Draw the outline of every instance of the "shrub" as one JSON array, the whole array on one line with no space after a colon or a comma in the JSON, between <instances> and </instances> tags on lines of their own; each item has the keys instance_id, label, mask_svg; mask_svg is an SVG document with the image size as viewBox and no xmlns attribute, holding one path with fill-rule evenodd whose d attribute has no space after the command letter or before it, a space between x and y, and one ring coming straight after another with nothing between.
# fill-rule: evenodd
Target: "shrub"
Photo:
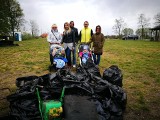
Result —
<instances>
[{"instance_id":1,"label":"shrub","mask_svg":"<svg viewBox=\"0 0 160 120\"><path fill-rule=\"evenodd\" d=\"M48 34L46 33L44 33L40 35L42 38L46 38Z\"/></svg>"},{"instance_id":2,"label":"shrub","mask_svg":"<svg viewBox=\"0 0 160 120\"><path fill-rule=\"evenodd\" d=\"M33 39L32 35L30 33L26 33L26 32L22 34L22 40L28 40Z\"/></svg>"}]
</instances>

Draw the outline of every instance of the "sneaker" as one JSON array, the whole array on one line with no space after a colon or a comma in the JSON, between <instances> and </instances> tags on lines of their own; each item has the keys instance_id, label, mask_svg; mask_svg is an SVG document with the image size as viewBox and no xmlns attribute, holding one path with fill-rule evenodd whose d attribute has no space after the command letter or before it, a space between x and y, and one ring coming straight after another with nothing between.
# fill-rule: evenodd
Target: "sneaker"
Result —
<instances>
[{"instance_id":1,"label":"sneaker","mask_svg":"<svg viewBox=\"0 0 160 120\"><path fill-rule=\"evenodd\" d=\"M74 69L76 66L77 65L73 65Z\"/></svg>"},{"instance_id":2,"label":"sneaker","mask_svg":"<svg viewBox=\"0 0 160 120\"><path fill-rule=\"evenodd\" d=\"M94 66L98 68L100 66L96 65Z\"/></svg>"}]
</instances>

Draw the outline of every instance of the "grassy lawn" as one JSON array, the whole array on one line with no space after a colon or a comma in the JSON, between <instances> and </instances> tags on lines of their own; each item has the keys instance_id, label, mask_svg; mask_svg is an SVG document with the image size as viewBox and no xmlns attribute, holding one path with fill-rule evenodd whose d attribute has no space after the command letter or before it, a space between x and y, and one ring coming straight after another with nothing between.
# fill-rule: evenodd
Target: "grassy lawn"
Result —
<instances>
[{"instance_id":1,"label":"grassy lawn","mask_svg":"<svg viewBox=\"0 0 160 120\"><path fill-rule=\"evenodd\" d=\"M160 42L140 41L141 40L136 41L132 40L106 40L104 48L104 53L101 60L100 69L102 74L104 70L112 65L118 65L122 71L124 76L123 77L123 87L128 95L128 99L127 108L124 116L125 120L144 120L142 119L151 120L157 120L160 118L160 114L158 114L160 110ZM13 93L16 89L15 82L16 78L24 76L35 75L40 76L38 75L43 75L49 73L49 69L48 68L50 63L49 60L49 55L48 53L49 49L47 41L44 39L36 39L34 40L30 40L18 42L19 46L5 47L0 47L0 88L9 87ZM1 113L7 111L6 107L8 105L6 101L0 101L0 109ZM10 94L5 92L1 92L1 96L5 94L5 95Z\"/></svg>"}]
</instances>

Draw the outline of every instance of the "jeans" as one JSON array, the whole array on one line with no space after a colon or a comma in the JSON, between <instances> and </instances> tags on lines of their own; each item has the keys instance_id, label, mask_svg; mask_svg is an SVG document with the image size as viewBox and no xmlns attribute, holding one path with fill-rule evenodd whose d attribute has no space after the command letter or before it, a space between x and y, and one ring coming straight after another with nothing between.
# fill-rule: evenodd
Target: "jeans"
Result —
<instances>
[{"instance_id":1,"label":"jeans","mask_svg":"<svg viewBox=\"0 0 160 120\"><path fill-rule=\"evenodd\" d=\"M53 58L52 53L53 49L50 49L49 52L50 58L50 62L52 66L53 63Z\"/></svg>"},{"instance_id":2,"label":"jeans","mask_svg":"<svg viewBox=\"0 0 160 120\"><path fill-rule=\"evenodd\" d=\"M53 59L52 54L48 53L50 54L50 62L52 66L53 63Z\"/></svg>"},{"instance_id":3,"label":"jeans","mask_svg":"<svg viewBox=\"0 0 160 120\"><path fill-rule=\"evenodd\" d=\"M100 61L100 59L101 55L93 54L94 63L97 65L99 65Z\"/></svg>"},{"instance_id":4,"label":"jeans","mask_svg":"<svg viewBox=\"0 0 160 120\"><path fill-rule=\"evenodd\" d=\"M66 57L68 61L68 65L71 66L71 50L67 47L65 50Z\"/></svg>"},{"instance_id":5,"label":"jeans","mask_svg":"<svg viewBox=\"0 0 160 120\"><path fill-rule=\"evenodd\" d=\"M73 51L72 49L73 62L73 65L76 65L76 45Z\"/></svg>"}]
</instances>

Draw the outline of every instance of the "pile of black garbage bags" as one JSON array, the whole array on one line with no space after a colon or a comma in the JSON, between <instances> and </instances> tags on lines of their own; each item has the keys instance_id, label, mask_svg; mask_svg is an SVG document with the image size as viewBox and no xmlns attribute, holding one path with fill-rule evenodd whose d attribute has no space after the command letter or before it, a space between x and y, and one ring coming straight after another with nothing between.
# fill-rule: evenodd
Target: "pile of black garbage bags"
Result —
<instances>
[{"instance_id":1,"label":"pile of black garbage bags","mask_svg":"<svg viewBox=\"0 0 160 120\"><path fill-rule=\"evenodd\" d=\"M124 111L126 107L127 100L127 96L125 92L122 87L122 81L123 77L122 72L116 65L112 65L103 72L103 76L101 76L99 69L93 62L87 61L86 66L77 66L76 72L72 72L67 68L57 70L57 72L48 74L41 76L33 76L21 77L16 79L16 85L18 88L15 93L8 96L7 99L10 103L10 107L9 116L12 120L42 120L41 115L39 111L39 105L38 98L36 92L36 88L39 88L41 98L43 101L48 100L57 100L60 98L62 90L65 86L64 100L66 95L88 96L89 100L95 104L97 115L98 115L97 120L122 120ZM88 112L91 111L88 107ZM87 107L86 105L82 107Z\"/></svg>"}]
</instances>

